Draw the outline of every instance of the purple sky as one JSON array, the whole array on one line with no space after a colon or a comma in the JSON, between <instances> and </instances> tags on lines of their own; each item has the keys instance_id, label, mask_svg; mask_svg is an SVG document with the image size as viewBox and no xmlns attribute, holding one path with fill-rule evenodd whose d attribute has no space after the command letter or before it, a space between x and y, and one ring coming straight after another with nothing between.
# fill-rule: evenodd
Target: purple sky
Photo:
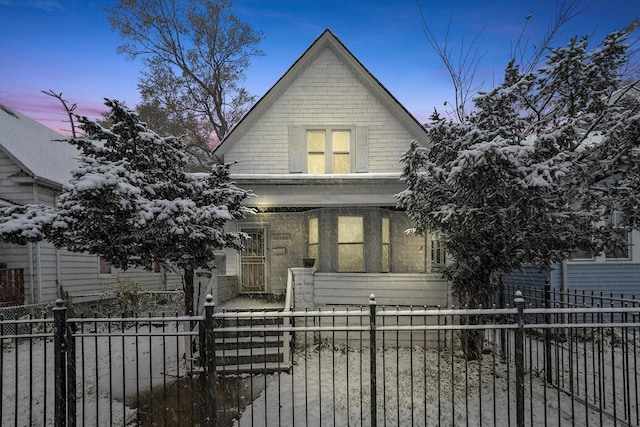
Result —
<instances>
[{"instance_id":1,"label":"purple sky","mask_svg":"<svg viewBox=\"0 0 640 427\"><path fill-rule=\"evenodd\" d=\"M129 61L115 51L121 40L118 34L111 31L104 8L113 4L108 0L0 0L0 102L25 114L58 131L65 130L64 115L56 100L39 92L51 89L78 106L77 112L95 119L105 109L102 103L104 96L121 100L133 107L140 101L136 86L142 63ZM444 101L452 102L452 87L447 73L427 42L423 32L416 0L235 0L233 7L235 13L266 36L260 46L266 55L254 60L247 71L246 87L253 94L262 96L325 28L329 28L402 104L419 120L425 121L435 107L442 111ZM449 18L453 12L452 44L458 45L464 36L466 44L482 30L477 47L485 55L478 71L479 81L490 87L501 78L512 47L525 24L525 17L531 14L526 33L532 43L536 43L549 26L556 7L555 0L450 0L418 0L428 22L437 37L444 37ZM556 44L564 44L572 35L593 35L593 42L600 42L608 31L628 26L634 19L640 19L640 0L594 0L582 2L588 9L565 26ZM631 39L637 49L640 29L636 29Z\"/></svg>"}]
</instances>

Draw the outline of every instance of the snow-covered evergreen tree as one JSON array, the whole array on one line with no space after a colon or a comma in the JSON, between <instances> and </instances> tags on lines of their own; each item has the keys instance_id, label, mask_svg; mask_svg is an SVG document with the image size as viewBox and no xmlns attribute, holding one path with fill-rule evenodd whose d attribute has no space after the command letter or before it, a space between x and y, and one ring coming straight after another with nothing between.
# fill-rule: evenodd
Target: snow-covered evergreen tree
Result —
<instances>
[{"instance_id":1,"label":"snow-covered evergreen tree","mask_svg":"<svg viewBox=\"0 0 640 427\"><path fill-rule=\"evenodd\" d=\"M428 148L413 143L403 157L406 190L397 195L399 204L415 222L417 232L438 231L454 261L445 270L461 303L475 306L488 303L493 291L491 276L497 273L506 273L530 263L548 269L552 263L568 258L573 250L578 248L594 253L601 250L609 237L602 226L606 211L617 205L624 209L627 218L638 217L638 125L638 98L615 99L621 87L621 68L628 60L624 43L631 28L610 34L598 48L589 51L586 38L572 40L566 48L553 49L547 57L547 66L536 73L521 74L512 61L507 67L503 83L490 92L480 94L474 101L476 109L462 122L447 121L434 114L429 130L432 147ZM611 176L619 177L612 186Z\"/></svg>"},{"instance_id":2,"label":"snow-covered evergreen tree","mask_svg":"<svg viewBox=\"0 0 640 427\"><path fill-rule=\"evenodd\" d=\"M32 206L16 208L6 211L0 227L0 235L3 239L18 242L48 239L57 246L78 252L86 252L103 256L117 268L126 269L134 266L150 269L155 261L184 271L186 305L188 313L193 311L193 273L195 269L211 266L216 251L228 247L241 249L244 233L225 231L224 226L228 221L244 217L251 210L242 205L242 201L251 195L249 191L238 188L230 182L228 165L217 165L208 173L187 173L188 161L181 139L173 137L161 137L146 127L137 114L115 100L106 100L106 105L112 109L107 122L113 124L107 129L83 116L79 118L85 137L71 138L70 142L78 148L81 166L73 172L73 177L63 189L55 209L44 206Z\"/></svg>"}]
</instances>

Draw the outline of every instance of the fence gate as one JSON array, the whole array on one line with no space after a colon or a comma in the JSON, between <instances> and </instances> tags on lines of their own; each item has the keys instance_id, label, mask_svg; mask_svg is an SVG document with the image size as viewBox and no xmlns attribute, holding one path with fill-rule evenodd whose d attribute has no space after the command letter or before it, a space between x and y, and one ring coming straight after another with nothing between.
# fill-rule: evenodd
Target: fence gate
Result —
<instances>
[{"instance_id":1,"label":"fence gate","mask_svg":"<svg viewBox=\"0 0 640 427\"><path fill-rule=\"evenodd\" d=\"M96 425L166 425L203 426L214 425L215 410L214 393L209 387L215 387L215 362L207 357L207 348L213 353L213 323L200 317L176 316L113 318L66 318L66 309L60 299L54 309L55 426ZM210 302L207 311L212 313L214 305ZM189 345L195 353L185 351Z\"/></svg>"}]
</instances>

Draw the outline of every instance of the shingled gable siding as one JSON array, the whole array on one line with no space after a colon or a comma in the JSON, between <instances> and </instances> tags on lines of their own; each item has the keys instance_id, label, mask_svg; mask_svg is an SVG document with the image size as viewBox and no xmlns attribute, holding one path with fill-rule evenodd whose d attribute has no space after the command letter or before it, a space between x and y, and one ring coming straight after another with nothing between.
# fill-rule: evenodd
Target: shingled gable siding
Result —
<instances>
[{"instance_id":1,"label":"shingled gable siding","mask_svg":"<svg viewBox=\"0 0 640 427\"><path fill-rule=\"evenodd\" d=\"M327 49L295 80L230 151L225 156L225 162L239 162L232 167L233 173L274 173L283 174L290 173L290 126L334 125L355 126L366 126L368 137L368 172L399 172L401 168L399 159L414 137L368 90L331 50Z\"/></svg>"}]
</instances>

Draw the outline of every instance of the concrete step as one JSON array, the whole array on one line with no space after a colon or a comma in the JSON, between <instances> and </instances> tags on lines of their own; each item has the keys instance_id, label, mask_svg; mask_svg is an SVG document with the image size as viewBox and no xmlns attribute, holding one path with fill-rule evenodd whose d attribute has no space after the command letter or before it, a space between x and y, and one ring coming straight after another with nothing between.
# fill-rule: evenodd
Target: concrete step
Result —
<instances>
[{"instance_id":1,"label":"concrete step","mask_svg":"<svg viewBox=\"0 0 640 427\"><path fill-rule=\"evenodd\" d=\"M290 364L286 363L270 362L266 363L256 363L237 365L217 365L215 370L219 373L226 374L241 374L250 373L259 374L286 371L290 369Z\"/></svg>"},{"instance_id":2,"label":"concrete step","mask_svg":"<svg viewBox=\"0 0 640 427\"><path fill-rule=\"evenodd\" d=\"M243 337L237 336L219 337L215 339L216 350L231 350L252 348L277 347L281 347L284 343L281 335L266 335L268 336L256 337Z\"/></svg>"}]
</instances>

